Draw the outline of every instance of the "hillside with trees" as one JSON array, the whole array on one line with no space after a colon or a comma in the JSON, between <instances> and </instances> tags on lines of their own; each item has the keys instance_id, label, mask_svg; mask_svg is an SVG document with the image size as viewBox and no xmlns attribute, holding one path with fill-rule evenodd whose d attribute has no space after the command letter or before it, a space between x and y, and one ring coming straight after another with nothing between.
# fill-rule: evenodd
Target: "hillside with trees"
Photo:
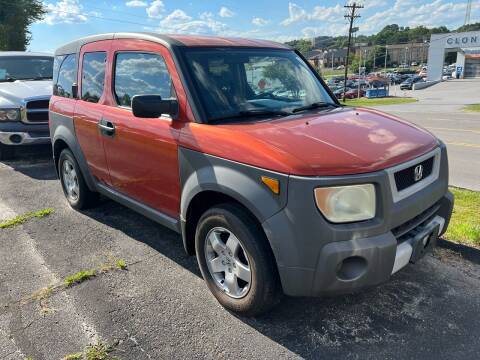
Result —
<instances>
[{"instance_id":1,"label":"hillside with trees","mask_svg":"<svg viewBox=\"0 0 480 360\"><path fill-rule=\"evenodd\" d=\"M414 28L400 26L396 24L386 25L381 31L376 34L368 35L354 35L354 43L364 43L370 45L381 46L397 44L413 43L428 41L432 34L455 32L476 31L480 30L480 22L472 24L465 25L451 31L445 26L430 28L423 26L414 27ZM343 36L333 37L323 36L317 39L320 48L345 48L347 45L347 35ZM285 43L304 53L313 49L312 42L308 39L299 39Z\"/></svg>"}]
</instances>

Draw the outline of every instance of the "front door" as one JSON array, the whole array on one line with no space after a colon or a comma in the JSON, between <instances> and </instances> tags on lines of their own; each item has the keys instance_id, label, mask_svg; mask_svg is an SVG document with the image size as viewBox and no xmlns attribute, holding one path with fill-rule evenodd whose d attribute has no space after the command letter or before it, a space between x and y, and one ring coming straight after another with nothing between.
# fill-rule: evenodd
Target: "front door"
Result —
<instances>
[{"instance_id":1,"label":"front door","mask_svg":"<svg viewBox=\"0 0 480 360\"><path fill-rule=\"evenodd\" d=\"M169 216L177 218L179 213L180 195L178 160L178 146L177 142L182 122L166 116L155 118L138 118L133 115L131 109L131 100L134 95L149 94L161 95L163 99L176 97L176 84L171 75L176 72L167 49L159 44L137 40L113 40L111 56L108 61L111 66L110 102L110 106L102 118L115 129L113 134L104 136L104 145L113 188L123 194ZM179 118L184 116L181 108Z\"/></svg>"}]
</instances>

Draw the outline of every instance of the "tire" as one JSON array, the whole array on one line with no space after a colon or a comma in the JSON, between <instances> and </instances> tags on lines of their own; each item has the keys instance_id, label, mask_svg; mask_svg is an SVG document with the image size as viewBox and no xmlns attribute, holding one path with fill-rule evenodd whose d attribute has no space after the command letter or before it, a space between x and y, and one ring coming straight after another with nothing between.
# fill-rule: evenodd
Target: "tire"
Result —
<instances>
[{"instance_id":1,"label":"tire","mask_svg":"<svg viewBox=\"0 0 480 360\"><path fill-rule=\"evenodd\" d=\"M98 201L98 193L90 191L85 182L83 175L73 154L69 149L63 149L59 157L58 166L58 171L64 193L71 207L77 210L81 210L89 208L95 205ZM70 172L65 169L68 168Z\"/></svg>"},{"instance_id":2,"label":"tire","mask_svg":"<svg viewBox=\"0 0 480 360\"><path fill-rule=\"evenodd\" d=\"M10 160L14 158L14 150L15 152L14 146L4 145L5 144L0 144L0 160Z\"/></svg>"},{"instance_id":3,"label":"tire","mask_svg":"<svg viewBox=\"0 0 480 360\"><path fill-rule=\"evenodd\" d=\"M255 316L266 312L273 308L279 301L281 297L281 287L274 257L265 235L257 221L242 206L232 203L225 203L217 206L206 211L199 220L196 231L195 240L196 255L202 275L211 292L222 306L240 315L247 316ZM220 240L214 248L210 239L213 238ZM236 250L228 254L237 240L240 246L236 246ZM249 278L245 269L250 269L250 282L245 281ZM223 256L221 251L226 252Z\"/></svg>"}]
</instances>

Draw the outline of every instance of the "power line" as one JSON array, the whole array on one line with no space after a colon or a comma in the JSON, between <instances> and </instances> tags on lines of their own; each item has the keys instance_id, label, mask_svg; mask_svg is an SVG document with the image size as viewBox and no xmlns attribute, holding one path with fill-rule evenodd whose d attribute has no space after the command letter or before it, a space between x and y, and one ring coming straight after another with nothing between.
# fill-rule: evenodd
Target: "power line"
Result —
<instances>
[{"instance_id":1,"label":"power line","mask_svg":"<svg viewBox=\"0 0 480 360\"><path fill-rule=\"evenodd\" d=\"M349 22L349 31L348 36L347 51L345 65L344 81L343 102L347 101L346 100L346 92L348 72L349 59L351 43L353 24L356 19L360 18L360 16L357 12L357 10L365 7L354 2L343 7L348 10L344 16L345 20L346 18Z\"/></svg>"}]
</instances>

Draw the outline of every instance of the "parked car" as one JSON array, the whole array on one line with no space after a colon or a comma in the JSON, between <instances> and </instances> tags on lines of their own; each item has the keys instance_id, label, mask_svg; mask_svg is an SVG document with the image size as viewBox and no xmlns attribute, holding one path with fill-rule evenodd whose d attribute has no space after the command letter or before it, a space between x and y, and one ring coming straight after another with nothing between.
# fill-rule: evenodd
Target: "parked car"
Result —
<instances>
[{"instance_id":1,"label":"parked car","mask_svg":"<svg viewBox=\"0 0 480 360\"><path fill-rule=\"evenodd\" d=\"M400 84L400 90L412 90L414 84L419 82L423 82L424 80L422 77L418 76L412 76L414 77L410 77L406 80Z\"/></svg>"},{"instance_id":2,"label":"parked car","mask_svg":"<svg viewBox=\"0 0 480 360\"><path fill-rule=\"evenodd\" d=\"M50 126L55 164L66 199L75 210L94 206L100 192L181 234L186 253L196 254L201 272L209 289L223 306L242 315L255 315L268 310L277 303L282 293L293 296L319 296L351 292L384 282L410 262L416 262L434 247L438 236L446 231L454 200L448 189L447 147L432 134L421 128L380 112L340 106L311 66L296 52L282 44L266 41L148 33L120 33L91 36L65 45L56 51L54 93L50 103ZM270 90L283 88L286 95L278 96Z\"/></svg>"},{"instance_id":3,"label":"parked car","mask_svg":"<svg viewBox=\"0 0 480 360\"><path fill-rule=\"evenodd\" d=\"M41 144L50 143L48 123L48 105L52 90L53 56L48 54L24 52L0 52L0 160L12 159L15 146Z\"/></svg>"},{"instance_id":4,"label":"parked car","mask_svg":"<svg viewBox=\"0 0 480 360\"><path fill-rule=\"evenodd\" d=\"M363 97L365 96L365 90L362 89L358 90L358 88L352 88L345 92L345 97L349 99L357 98L358 96Z\"/></svg>"}]
</instances>

